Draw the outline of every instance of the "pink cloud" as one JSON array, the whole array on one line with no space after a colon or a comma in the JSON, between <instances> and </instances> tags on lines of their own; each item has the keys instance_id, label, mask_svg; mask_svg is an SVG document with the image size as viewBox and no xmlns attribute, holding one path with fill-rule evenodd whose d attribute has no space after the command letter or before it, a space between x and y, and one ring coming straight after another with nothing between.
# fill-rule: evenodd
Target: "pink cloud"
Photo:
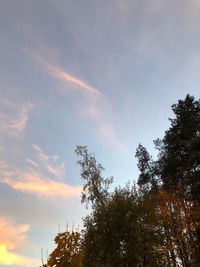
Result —
<instances>
[{"instance_id":1,"label":"pink cloud","mask_svg":"<svg viewBox=\"0 0 200 267\"><path fill-rule=\"evenodd\" d=\"M83 90L88 94L101 94L97 89L89 85L85 82L81 80L70 74L64 70L60 67L59 67L54 64L48 62L43 59L37 55L32 55L33 58L42 65L49 74L51 76L59 80L71 83L75 85Z\"/></svg>"}]
</instances>

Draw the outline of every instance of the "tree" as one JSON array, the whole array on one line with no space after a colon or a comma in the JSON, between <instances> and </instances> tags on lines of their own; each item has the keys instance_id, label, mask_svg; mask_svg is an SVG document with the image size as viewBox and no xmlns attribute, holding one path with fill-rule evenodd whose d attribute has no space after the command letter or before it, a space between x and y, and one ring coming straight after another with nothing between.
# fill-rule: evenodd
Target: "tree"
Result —
<instances>
[{"instance_id":1,"label":"tree","mask_svg":"<svg viewBox=\"0 0 200 267\"><path fill-rule=\"evenodd\" d=\"M166 131L163 139L158 139L154 141L156 148L159 152L157 161L153 161L151 157L143 146L139 145L136 153L140 174L138 182L139 186L149 188L152 194L155 189L155 184L157 187L157 191L159 198L157 210L159 211L160 224L165 234L166 251L168 250L170 257L169 263L177 267L180 260L184 267L197 266L200 261L200 100L195 101L193 96L187 95L184 100L179 100L177 104L172 105L172 109L176 118L170 119L171 127Z\"/></svg>"},{"instance_id":2,"label":"tree","mask_svg":"<svg viewBox=\"0 0 200 267\"><path fill-rule=\"evenodd\" d=\"M172 105L172 109L175 115L175 118L171 119L171 127L166 131L163 139L155 141L156 147L159 151L158 163L160 172L159 174L164 187L168 190L172 189L173 190L180 187L184 191L184 195L196 201L200 202L200 100L195 101L193 96L187 95L184 100L179 100L177 104Z\"/></svg>"},{"instance_id":3,"label":"tree","mask_svg":"<svg viewBox=\"0 0 200 267\"><path fill-rule=\"evenodd\" d=\"M72 231L72 232L67 231L63 233L59 233L54 239L57 246L53 252L51 253L47 262L48 263L43 266L46 267L82 267L82 241L80 233Z\"/></svg>"},{"instance_id":4,"label":"tree","mask_svg":"<svg viewBox=\"0 0 200 267\"><path fill-rule=\"evenodd\" d=\"M82 196L82 203L86 203L87 206L91 201L91 203L94 209L94 207L99 205L103 205L104 206L107 200L108 194L109 185L113 182L113 177L104 179L102 176L102 171L103 173L104 169L101 164L97 163L94 154L88 152L87 147L85 146L77 146L76 150L75 151L78 157L79 157L83 158L77 161L77 162L81 167L81 178L82 178L84 182Z\"/></svg>"},{"instance_id":5,"label":"tree","mask_svg":"<svg viewBox=\"0 0 200 267\"><path fill-rule=\"evenodd\" d=\"M116 188L113 193L108 191L112 178L104 179L102 175L103 168L102 165L97 163L94 155L88 152L86 147L77 147L76 154L82 158L77 162L81 167L81 176L84 181L83 189L82 202L91 203L92 211L84 220L83 241L84 239L83 260L83 266L92 267L96 266L101 267L105 266L109 267L120 266L118 267L146 266L151 263L152 266L164 266L164 259L161 252L157 249L162 238L158 234L159 229L155 227L156 215L152 208L155 202L150 194L137 190L135 186L131 187L127 185L125 188Z\"/></svg>"},{"instance_id":6,"label":"tree","mask_svg":"<svg viewBox=\"0 0 200 267\"><path fill-rule=\"evenodd\" d=\"M195 248L194 232L195 228L190 221L191 211L191 207L189 206L186 207L183 203L181 198L179 198L175 195L165 191L160 190L159 195L159 206L158 204L160 225L163 228L165 237L165 249L169 256L169 262L174 266L179 266L177 262L181 262L183 266L196 266L197 263L194 248Z\"/></svg>"},{"instance_id":7,"label":"tree","mask_svg":"<svg viewBox=\"0 0 200 267\"><path fill-rule=\"evenodd\" d=\"M135 158L136 156L138 160L138 162L137 166L140 172L138 179L138 184L140 185L144 185L148 187L158 188L157 187L157 182L155 177L156 171L155 164L152 159L152 158L148 152L145 147L140 144L136 150Z\"/></svg>"},{"instance_id":8,"label":"tree","mask_svg":"<svg viewBox=\"0 0 200 267\"><path fill-rule=\"evenodd\" d=\"M146 191L138 191L135 186L127 186L124 188L116 188L113 193L112 193L106 206L97 208L85 219L83 235L84 240L83 261L83 266L94 267L101 267L105 266L110 267L127 267L152 266L157 267L166 266L166 258L162 248L162 234L158 226L155 205L155 201L152 196Z\"/></svg>"},{"instance_id":9,"label":"tree","mask_svg":"<svg viewBox=\"0 0 200 267\"><path fill-rule=\"evenodd\" d=\"M187 95L184 100L179 100L177 104L171 105L175 116L171 121L171 126L165 133L164 137L155 141L155 145L159 155L155 161L145 148L140 143L136 152L140 174L138 178L138 186L128 184L124 187L116 187L113 192L108 189L113 179L103 177L104 168L97 162L93 153L89 153L86 146L78 146L75 151L79 158L78 163L81 167L81 177L83 181L82 203L86 203L86 208L90 204L90 212L84 220L84 227L81 235L76 232L66 232L58 235L55 239L57 247L51 254L47 263L44 267L65 267L69 266L78 267L184 267L198 267L200 260L200 101L195 101L193 96Z\"/></svg>"}]
</instances>

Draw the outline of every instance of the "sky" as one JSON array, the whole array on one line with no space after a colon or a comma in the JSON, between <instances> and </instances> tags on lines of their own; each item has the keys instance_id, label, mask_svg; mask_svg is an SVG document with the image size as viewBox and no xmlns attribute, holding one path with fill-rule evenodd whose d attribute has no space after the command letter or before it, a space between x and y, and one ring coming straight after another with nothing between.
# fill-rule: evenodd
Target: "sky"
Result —
<instances>
[{"instance_id":1,"label":"sky","mask_svg":"<svg viewBox=\"0 0 200 267\"><path fill-rule=\"evenodd\" d=\"M200 69L200 1L196 0L83 0L0 0L0 160L0 267L34 267L40 265L42 247L44 260L54 247L54 238L58 231L75 228L80 230L82 226L82 219L88 212L80 202L80 195L83 182L80 177L80 168L76 165L77 159L74 151L77 145L86 145L89 151L94 152L96 158L105 168L104 177L114 176L114 186L123 185L128 181L136 181L138 176L137 163L134 156L138 144L142 143L155 158L156 154L152 140L162 136L170 124L168 118L173 116L170 106L185 97L187 92L199 99Z\"/></svg>"}]
</instances>

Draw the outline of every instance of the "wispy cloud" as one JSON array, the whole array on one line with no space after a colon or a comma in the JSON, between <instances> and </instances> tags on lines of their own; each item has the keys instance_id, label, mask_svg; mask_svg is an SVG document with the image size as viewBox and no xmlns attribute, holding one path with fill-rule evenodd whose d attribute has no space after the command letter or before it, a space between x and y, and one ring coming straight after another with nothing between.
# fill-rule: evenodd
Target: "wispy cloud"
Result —
<instances>
[{"instance_id":1,"label":"wispy cloud","mask_svg":"<svg viewBox=\"0 0 200 267\"><path fill-rule=\"evenodd\" d=\"M59 80L71 83L76 86L78 87L76 88L82 89L85 93L90 94L100 94L100 92L95 88L89 85L85 82L70 74L60 67L50 63L46 61L42 58L35 54L32 55L34 59L35 60L40 64L41 64L43 68L45 68L49 75Z\"/></svg>"},{"instance_id":2,"label":"wispy cloud","mask_svg":"<svg viewBox=\"0 0 200 267\"><path fill-rule=\"evenodd\" d=\"M16 170L14 167L10 166L3 162L0 162L0 166L3 168L0 171L0 183L5 184L17 191L31 194L36 195L43 197L57 197L68 198L76 196L80 196L82 188L81 186L71 186L65 183L59 182L51 179L42 174L41 172L29 169L30 170L19 170L21 169Z\"/></svg>"},{"instance_id":3,"label":"wispy cloud","mask_svg":"<svg viewBox=\"0 0 200 267\"><path fill-rule=\"evenodd\" d=\"M28 116L30 111L33 106L29 104L25 104L27 105L24 105L21 109L17 118L13 119L10 123L9 128L13 129L19 132L23 131L25 128L28 120Z\"/></svg>"},{"instance_id":4,"label":"wispy cloud","mask_svg":"<svg viewBox=\"0 0 200 267\"><path fill-rule=\"evenodd\" d=\"M38 153L40 159L43 161L47 162L49 160L49 156L38 146L39 145L33 144L33 146L32 146L34 150Z\"/></svg>"},{"instance_id":5,"label":"wispy cloud","mask_svg":"<svg viewBox=\"0 0 200 267\"><path fill-rule=\"evenodd\" d=\"M20 171L22 172L18 172L17 176L15 179L8 177L6 177L0 180L0 183L5 184L9 186L15 190L27 193L34 194L44 197L58 197L67 198L75 196L80 196L82 188L83 187L77 186L71 186L64 183L58 182L50 179L36 172L32 171Z\"/></svg>"},{"instance_id":6,"label":"wispy cloud","mask_svg":"<svg viewBox=\"0 0 200 267\"><path fill-rule=\"evenodd\" d=\"M60 164L57 163L58 157L57 155L49 155L42 150L38 145L34 144L33 144L32 148L36 151L37 155L37 159L39 160L40 166L41 164L43 168L44 167L47 172L58 178L60 178L64 176L66 172L65 169L65 163L63 162ZM37 168L39 164L35 163L37 162L30 161L30 158L28 161L33 166L34 164Z\"/></svg>"},{"instance_id":7,"label":"wispy cloud","mask_svg":"<svg viewBox=\"0 0 200 267\"><path fill-rule=\"evenodd\" d=\"M81 113L86 115L90 118L96 123L97 129L98 134L103 141L110 146L120 149L122 151L128 151L119 139L108 117L110 106L109 102L106 96L102 92L98 90L94 87L89 85L85 82L74 76L70 74L56 64L54 64L44 59L40 56L36 54L32 54L32 58L52 77L59 81L63 81L66 86L61 90L73 91L73 87L69 87L69 83L75 85L78 90L83 93L84 99L83 103L79 105L79 110L82 106Z\"/></svg>"},{"instance_id":8,"label":"wispy cloud","mask_svg":"<svg viewBox=\"0 0 200 267\"><path fill-rule=\"evenodd\" d=\"M34 161L28 158L25 160L33 167L38 168L38 164Z\"/></svg>"},{"instance_id":9,"label":"wispy cloud","mask_svg":"<svg viewBox=\"0 0 200 267\"><path fill-rule=\"evenodd\" d=\"M15 174L14 169L8 166L4 161L0 160L0 178L7 177L11 177Z\"/></svg>"},{"instance_id":10,"label":"wispy cloud","mask_svg":"<svg viewBox=\"0 0 200 267\"><path fill-rule=\"evenodd\" d=\"M0 102L1 107L0 110L0 130L1 134L5 134L11 136L18 136L23 132L26 127L29 117L30 110L33 108L33 105L29 103L22 104L14 103L10 101L3 99Z\"/></svg>"},{"instance_id":11,"label":"wispy cloud","mask_svg":"<svg viewBox=\"0 0 200 267\"><path fill-rule=\"evenodd\" d=\"M60 178L61 177L65 174L65 165L66 164L62 163L57 167L54 167L49 164L47 164L47 171L56 177Z\"/></svg>"},{"instance_id":12,"label":"wispy cloud","mask_svg":"<svg viewBox=\"0 0 200 267\"><path fill-rule=\"evenodd\" d=\"M22 256L15 252L15 249L18 249L27 246L26 237L27 233L30 229L30 225L25 224L17 225L12 222L12 220L6 217L0 217L0 233L1 231L0 240L0 264L4 265L11 265L28 266L35 266L39 264L38 260L31 259L27 257Z\"/></svg>"},{"instance_id":13,"label":"wispy cloud","mask_svg":"<svg viewBox=\"0 0 200 267\"><path fill-rule=\"evenodd\" d=\"M101 112L101 110L100 103L93 103L92 105L88 106L87 112L90 117L95 121L99 132L101 137L103 140L105 142L113 147L114 147L120 150L120 151L127 152L127 148L124 145L119 139L116 134L113 128L113 127L105 117L105 114Z\"/></svg>"}]
</instances>

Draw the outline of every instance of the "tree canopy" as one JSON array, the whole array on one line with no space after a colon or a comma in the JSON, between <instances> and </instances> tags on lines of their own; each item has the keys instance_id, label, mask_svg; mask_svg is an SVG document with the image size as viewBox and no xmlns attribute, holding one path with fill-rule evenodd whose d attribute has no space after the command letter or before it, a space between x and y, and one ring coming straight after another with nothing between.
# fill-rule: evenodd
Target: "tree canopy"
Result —
<instances>
[{"instance_id":1,"label":"tree canopy","mask_svg":"<svg viewBox=\"0 0 200 267\"><path fill-rule=\"evenodd\" d=\"M171 125L169 129L165 131L164 137L154 141L158 154L156 161L140 143L135 153L138 160L138 168L140 172L137 185L129 183L123 187L116 187L113 192L108 189L114 178L103 178L104 168L96 160L94 154L89 153L86 146L77 146L76 153L79 158L78 163L81 168L81 177L83 181L82 203L91 204L90 212L84 219L84 226L81 233L68 232L60 234L54 239L58 247L51 253L46 266L55 267L69 266L86 267L177 267L198 267L200 263L200 100L195 100L193 96L187 95L184 100L180 100L172 106L174 118L170 119Z\"/></svg>"}]
</instances>

